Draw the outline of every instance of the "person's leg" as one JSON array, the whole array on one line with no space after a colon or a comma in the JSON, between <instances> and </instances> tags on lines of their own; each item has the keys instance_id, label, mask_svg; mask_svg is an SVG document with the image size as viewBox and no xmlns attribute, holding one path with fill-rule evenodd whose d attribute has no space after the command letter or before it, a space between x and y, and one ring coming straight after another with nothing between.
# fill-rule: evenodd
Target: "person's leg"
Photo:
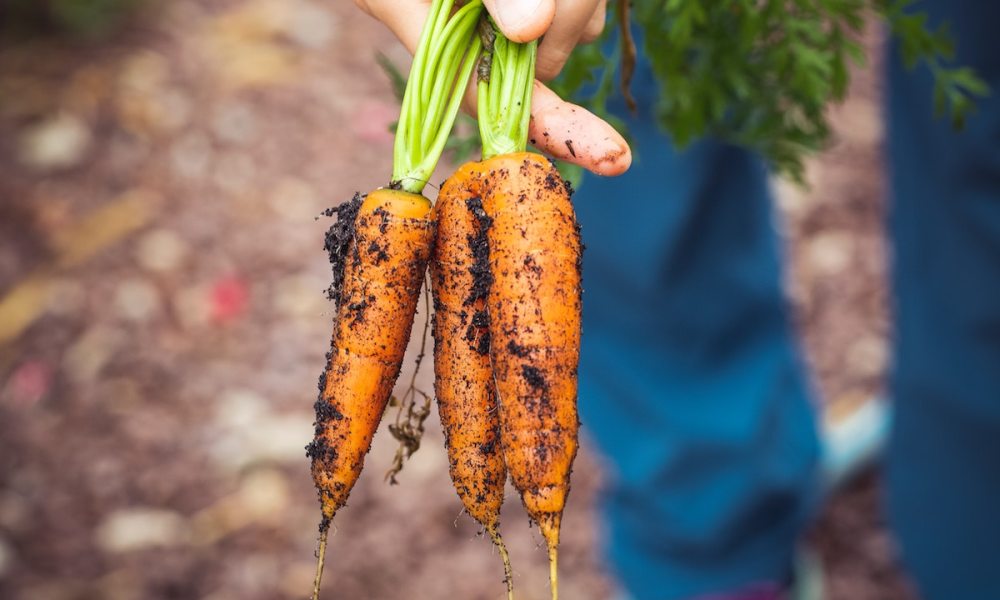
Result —
<instances>
[{"instance_id":1,"label":"person's leg","mask_svg":"<svg viewBox=\"0 0 1000 600\"><path fill-rule=\"evenodd\" d=\"M932 25L947 20L958 43L957 62L974 66L993 88L992 97L978 102L979 108L961 133L954 131L947 120L934 117L931 78L925 69L907 72L900 63L895 45L890 48L889 67L890 152L892 200L890 222L893 237L893 282L895 286L895 364L891 384L896 406L887 473L889 515L901 542L903 557L924 597L929 599L1000 598L1000 423L1000 37L995 30L1000 18L1000 3L970 0L936 0L917 4L916 9L929 11Z\"/></svg>"},{"instance_id":2,"label":"person's leg","mask_svg":"<svg viewBox=\"0 0 1000 600\"><path fill-rule=\"evenodd\" d=\"M605 501L612 568L630 594L638 600L683 598L734 591L759 581L778 585L788 577L795 541L815 499L817 447L814 419L783 295L778 243L764 167L748 153L719 143L703 142L678 155L648 114L652 95L647 73L638 73L637 89L643 112L628 121L637 155L631 171L621 178L587 178L574 199L584 238L584 304L580 404L583 430L606 456L611 471Z\"/></svg>"}]
</instances>

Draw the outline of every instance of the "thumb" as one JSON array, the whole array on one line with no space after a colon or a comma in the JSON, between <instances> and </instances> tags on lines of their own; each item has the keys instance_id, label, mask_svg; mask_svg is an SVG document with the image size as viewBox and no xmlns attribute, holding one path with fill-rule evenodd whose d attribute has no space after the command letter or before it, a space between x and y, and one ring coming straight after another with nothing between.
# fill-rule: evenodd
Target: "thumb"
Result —
<instances>
[{"instance_id":1,"label":"thumb","mask_svg":"<svg viewBox=\"0 0 1000 600\"><path fill-rule=\"evenodd\" d=\"M522 43L536 39L542 36L550 26L555 14L555 0L483 0L485 7L492 17L503 34L512 41Z\"/></svg>"}]
</instances>

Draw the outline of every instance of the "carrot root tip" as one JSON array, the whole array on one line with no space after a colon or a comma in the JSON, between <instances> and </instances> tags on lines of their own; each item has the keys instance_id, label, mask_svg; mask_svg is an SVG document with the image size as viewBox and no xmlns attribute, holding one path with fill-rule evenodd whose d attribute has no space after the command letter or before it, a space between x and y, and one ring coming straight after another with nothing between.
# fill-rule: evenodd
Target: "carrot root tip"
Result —
<instances>
[{"instance_id":1,"label":"carrot root tip","mask_svg":"<svg viewBox=\"0 0 1000 600\"><path fill-rule=\"evenodd\" d=\"M557 550L556 546L550 546L548 552L549 556L551 596L552 600L558 600Z\"/></svg>"},{"instance_id":2,"label":"carrot root tip","mask_svg":"<svg viewBox=\"0 0 1000 600\"><path fill-rule=\"evenodd\" d=\"M330 520L325 517L321 523L317 550L316 554L317 560L317 567L313 585L312 600L318 600L319 596L323 571L325 564L325 558L327 542L329 530Z\"/></svg>"},{"instance_id":3,"label":"carrot root tip","mask_svg":"<svg viewBox=\"0 0 1000 600\"><path fill-rule=\"evenodd\" d=\"M513 573L509 554L505 545L499 533L495 528L487 528L487 533L491 538L499 553L503 562L504 570L504 579L507 589L507 596L508 600L513 600L514 596L513 591Z\"/></svg>"}]
</instances>

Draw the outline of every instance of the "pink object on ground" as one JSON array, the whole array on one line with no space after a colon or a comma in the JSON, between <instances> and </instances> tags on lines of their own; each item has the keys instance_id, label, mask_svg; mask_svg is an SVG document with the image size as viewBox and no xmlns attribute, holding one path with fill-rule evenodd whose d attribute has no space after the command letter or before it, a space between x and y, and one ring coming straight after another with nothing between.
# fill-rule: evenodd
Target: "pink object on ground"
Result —
<instances>
[{"instance_id":1,"label":"pink object on ground","mask_svg":"<svg viewBox=\"0 0 1000 600\"><path fill-rule=\"evenodd\" d=\"M239 318L246 312L249 302L249 290L245 281L235 276L228 276L217 280L213 285L210 292L211 310L211 319L216 324L224 324Z\"/></svg>"},{"instance_id":2,"label":"pink object on ground","mask_svg":"<svg viewBox=\"0 0 1000 600\"><path fill-rule=\"evenodd\" d=\"M40 360L30 360L17 367L8 380L5 390L13 405L19 408L31 408L49 392L52 383L53 369L49 364Z\"/></svg>"}]
</instances>

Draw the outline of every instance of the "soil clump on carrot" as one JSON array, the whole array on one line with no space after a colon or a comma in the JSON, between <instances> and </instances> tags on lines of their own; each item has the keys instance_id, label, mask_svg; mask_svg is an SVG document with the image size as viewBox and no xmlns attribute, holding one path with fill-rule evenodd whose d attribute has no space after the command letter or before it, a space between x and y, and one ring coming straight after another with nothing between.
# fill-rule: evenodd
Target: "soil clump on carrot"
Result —
<instances>
[{"instance_id":1,"label":"soil clump on carrot","mask_svg":"<svg viewBox=\"0 0 1000 600\"><path fill-rule=\"evenodd\" d=\"M340 309L340 292L344 277L344 269L351 241L355 235L355 221L365 196L356 192L353 198L323 212L325 216L337 216L336 222L330 226L325 236L324 249L327 252L332 269L332 281L326 293L329 300L333 300L337 309Z\"/></svg>"}]
</instances>

